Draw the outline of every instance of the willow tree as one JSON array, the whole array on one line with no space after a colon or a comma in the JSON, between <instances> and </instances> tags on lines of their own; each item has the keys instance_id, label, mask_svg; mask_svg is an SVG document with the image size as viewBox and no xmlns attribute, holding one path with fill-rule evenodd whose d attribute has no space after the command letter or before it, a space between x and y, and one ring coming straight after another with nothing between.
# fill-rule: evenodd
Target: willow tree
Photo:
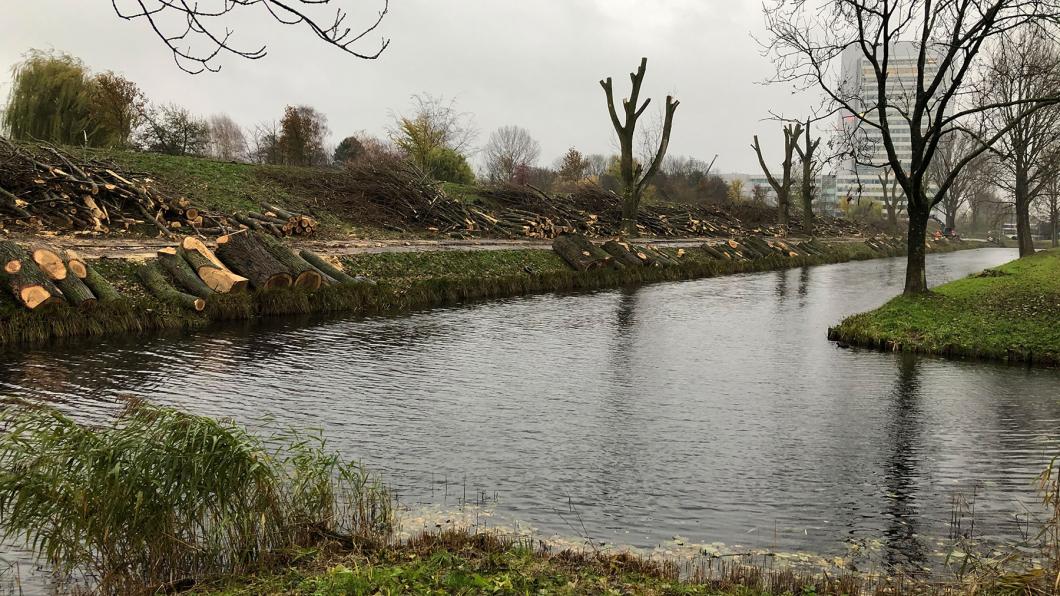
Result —
<instances>
[{"instance_id":1,"label":"willow tree","mask_svg":"<svg viewBox=\"0 0 1060 596\"><path fill-rule=\"evenodd\" d=\"M623 187L622 216L622 228L625 234L633 235L636 231L636 221L642 193L658 172L664 161L671 134L674 114L680 102L667 95L658 147L646 169L634 159L634 143L637 123L651 102L650 98L640 104L640 94L646 71L647 58L642 58L638 71L630 74L632 86L630 96L622 101L622 116L621 119L615 102L613 82L611 76L599 83L604 90L611 120L619 140L620 149L619 172Z\"/></svg>"},{"instance_id":2,"label":"willow tree","mask_svg":"<svg viewBox=\"0 0 1060 596\"><path fill-rule=\"evenodd\" d=\"M774 81L819 89L833 107L878 139L889 167L907 199L908 249L905 295L928 292L925 243L931 210L941 201L964 168L1016 126L1060 101L1060 95L1051 90L1019 100L973 101L992 48L1021 28L1060 21L1060 4L1052 0L770 0L764 8L769 33L768 50L778 68ZM938 184L929 184L932 163L943 139L1002 109L1015 107L1013 122L983 135L980 148L954 164L949 175ZM842 65L848 61L857 67L845 74Z\"/></svg>"},{"instance_id":3,"label":"willow tree","mask_svg":"<svg viewBox=\"0 0 1060 596\"><path fill-rule=\"evenodd\" d=\"M41 140L66 145L96 144L99 132L93 118L93 85L88 70L81 61L67 54L31 50L24 61L13 66L10 96L3 112L3 127L12 138L20 140Z\"/></svg>"}]
</instances>

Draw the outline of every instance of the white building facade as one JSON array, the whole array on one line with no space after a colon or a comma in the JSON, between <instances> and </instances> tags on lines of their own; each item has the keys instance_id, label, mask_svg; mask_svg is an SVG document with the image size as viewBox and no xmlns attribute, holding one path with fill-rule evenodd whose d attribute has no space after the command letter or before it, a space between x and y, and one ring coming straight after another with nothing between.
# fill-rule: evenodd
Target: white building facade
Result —
<instances>
[{"instance_id":1,"label":"white building facade","mask_svg":"<svg viewBox=\"0 0 1060 596\"><path fill-rule=\"evenodd\" d=\"M848 145L856 145L859 158L848 157L836 173L836 193L840 202L873 202L882 205L884 201L884 183L890 196L894 180L880 128L863 123L857 115L847 112L842 114L837 134L846 137ZM896 154L902 163L910 163L912 155L910 125L904 114L915 99L918 77L918 44L911 42L899 42L891 48L888 68L887 121ZM879 122L877 81L874 68L855 45L842 54L841 89L845 96L854 96L850 104L860 110L861 116L875 123ZM937 57L929 56L925 64L924 80L929 82L938 74L939 65ZM899 204L905 204L905 194L898 187L897 192Z\"/></svg>"}]
</instances>

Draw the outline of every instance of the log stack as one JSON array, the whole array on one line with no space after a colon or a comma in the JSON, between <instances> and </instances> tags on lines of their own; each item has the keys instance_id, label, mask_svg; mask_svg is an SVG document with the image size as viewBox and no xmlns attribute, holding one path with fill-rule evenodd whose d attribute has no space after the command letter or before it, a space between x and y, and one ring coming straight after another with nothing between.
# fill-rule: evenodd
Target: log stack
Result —
<instances>
[{"instance_id":1,"label":"log stack","mask_svg":"<svg viewBox=\"0 0 1060 596\"><path fill-rule=\"evenodd\" d=\"M16 243L0 240L0 275L5 285L19 303L31 310L62 301L62 295L56 285L35 263L28 252Z\"/></svg>"},{"instance_id":2,"label":"log stack","mask_svg":"<svg viewBox=\"0 0 1060 596\"><path fill-rule=\"evenodd\" d=\"M31 248L30 254L33 261L44 275L55 284L67 301L73 305L87 307L96 304L96 297L82 279L70 272L65 261L57 250L46 246L36 246Z\"/></svg>"},{"instance_id":3,"label":"log stack","mask_svg":"<svg viewBox=\"0 0 1060 596\"><path fill-rule=\"evenodd\" d=\"M588 240L584 235L578 234L565 233L558 236L553 240L552 246L554 251L575 270L580 271L623 266L614 257Z\"/></svg>"}]
</instances>

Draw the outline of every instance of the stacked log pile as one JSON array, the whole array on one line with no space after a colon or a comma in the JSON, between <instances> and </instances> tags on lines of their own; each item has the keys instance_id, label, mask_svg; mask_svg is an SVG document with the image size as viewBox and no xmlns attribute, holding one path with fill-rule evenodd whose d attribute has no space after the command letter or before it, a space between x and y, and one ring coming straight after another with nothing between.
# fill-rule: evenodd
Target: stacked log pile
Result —
<instances>
[{"instance_id":1,"label":"stacked log pile","mask_svg":"<svg viewBox=\"0 0 1060 596\"><path fill-rule=\"evenodd\" d=\"M261 212L234 213L233 218L239 223L239 228L248 229L280 238L295 236L307 236L312 235L316 232L318 224L314 219L308 216L288 211L280 207L266 204Z\"/></svg>"},{"instance_id":2,"label":"stacked log pile","mask_svg":"<svg viewBox=\"0 0 1060 596\"><path fill-rule=\"evenodd\" d=\"M157 258L140 266L136 274L147 291L163 302L200 312L206 308L208 300L215 295L244 292L249 289L264 290L292 287L313 293L323 286L368 282L363 279L349 276L339 266L308 250L297 253L275 238L248 230L242 230L219 238L217 252L210 250L202 240L192 236L184 237L179 244L162 248L157 253ZM0 282L20 304L29 309L65 302L75 307L86 308L98 302L110 302L121 297L114 287L87 262L70 250L63 253L43 245L33 245L27 248L10 241L0 241Z\"/></svg>"}]
</instances>

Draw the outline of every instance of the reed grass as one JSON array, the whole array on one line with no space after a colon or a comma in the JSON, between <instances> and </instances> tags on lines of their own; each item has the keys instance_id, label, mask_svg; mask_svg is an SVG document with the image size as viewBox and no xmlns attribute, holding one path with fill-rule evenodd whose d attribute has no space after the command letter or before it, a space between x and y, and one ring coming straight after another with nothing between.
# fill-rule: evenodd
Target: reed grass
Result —
<instances>
[{"instance_id":1,"label":"reed grass","mask_svg":"<svg viewBox=\"0 0 1060 596\"><path fill-rule=\"evenodd\" d=\"M262 440L229 421L217 421L133 400L123 414L107 426L90 427L48 408L14 408L0 416L0 529L5 539L23 541L61 578L87 578L103 593L128 594L169 590L212 575L255 572L288 557L294 550L334 539L348 546L385 540L391 525L391 498L387 491L359 465L330 454L319 434L287 433Z\"/></svg>"},{"instance_id":2,"label":"reed grass","mask_svg":"<svg viewBox=\"0 0 1060 596\"><path fill-rule=\"evenodd\" d=\"M548 251L484 251L449 253L394 253L358 256L345 259L348 272L371 275L378 283L363 283L329 286L312 293L289 289L210 297L202 314L165 304L145 293L135 280L134 269L121 262L102 263L99 268L122 292L126 299L84 310L58 305L31 312L19 308L9 296L0 296L0 345L39 343L55 339L141 333L166 330L193 330L206 328L215 321L246 320L267 316L344 312L356 315L394 314L411 310L538 293L587 291L651 283L675 281L896 256L899 251L882 254L859 242L829 243L826 255L789 258L773 257L749 261L718 261L697 248L686 249L678 266L580 272L569 270L557 256ZM957 250L971 245L942 245L937 250Z\"/></svg>"}]
</instances>

